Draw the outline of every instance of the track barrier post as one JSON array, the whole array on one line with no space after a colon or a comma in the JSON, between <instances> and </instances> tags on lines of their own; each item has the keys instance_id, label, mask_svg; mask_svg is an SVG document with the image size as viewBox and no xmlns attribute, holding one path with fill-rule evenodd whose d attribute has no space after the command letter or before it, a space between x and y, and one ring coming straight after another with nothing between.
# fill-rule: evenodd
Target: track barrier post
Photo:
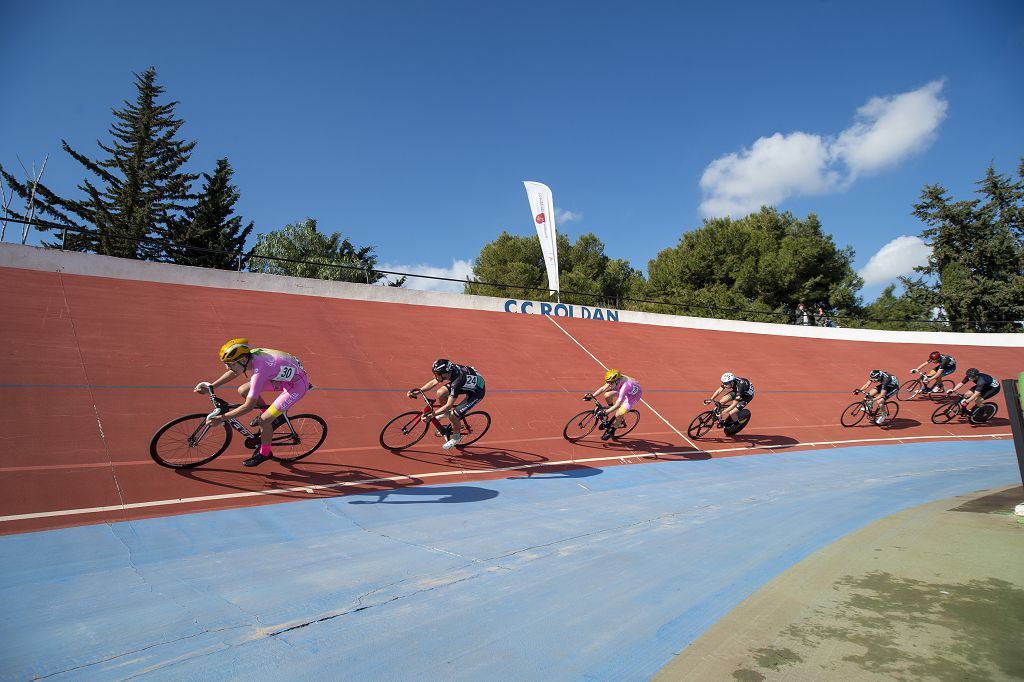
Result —
<instances>
[{"instance_id":1,"label":"track barrier post","mask_svg":"<svg viewBox=\"0 0 1024 682\"><path fill-rule=\"evenodd\" d=\"M1024 397L1024 372L1022 372L1017 379L1007 379L1002 382L1006 388L1005 400L1006 400L1018 465L1022 483L1024 485L1024 414L1022 414L1022 404ZM1023 515L1024 501L1016 507L1018 515Z\"/></svg>"}]
</instances>

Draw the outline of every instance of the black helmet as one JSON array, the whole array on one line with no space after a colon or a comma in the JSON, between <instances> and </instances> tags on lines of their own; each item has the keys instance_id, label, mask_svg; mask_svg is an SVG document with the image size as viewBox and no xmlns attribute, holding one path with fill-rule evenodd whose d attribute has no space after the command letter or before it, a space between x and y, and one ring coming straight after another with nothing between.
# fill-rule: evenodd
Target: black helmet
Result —
<instances>
[{"instance_id":1,"label":"black helmet","mask_svg":"<svg viewBox=\"0 0 1024 682\"><path fill-rule=\"evenodd\" d=\"M978 377L980 373L977 368L972 367L967 370L965 376L966 380L973 381Z\"/></svg>"},{"instance_id":2,"label":"black helmet","mask_svg":"<svg viewBox=\"0 0 1024 682\"><path fill-rule=\"evenodd\" d=\"M869 378L874 381L881 379L882 375L882 371L878 369L874 369L869 373Z\"/></svg>"},{"instance_id":3,"label":"black helmet","mask_svg":"<svg viewBox=\"0 0 1024 682\"><path fill-rule=\"evenodd\" d=\"M435 374L445 374L450 372L452 368L452 364L448 359L440 358L435 360L432 366L432 372Z\"/></svg>"}]
</instances>

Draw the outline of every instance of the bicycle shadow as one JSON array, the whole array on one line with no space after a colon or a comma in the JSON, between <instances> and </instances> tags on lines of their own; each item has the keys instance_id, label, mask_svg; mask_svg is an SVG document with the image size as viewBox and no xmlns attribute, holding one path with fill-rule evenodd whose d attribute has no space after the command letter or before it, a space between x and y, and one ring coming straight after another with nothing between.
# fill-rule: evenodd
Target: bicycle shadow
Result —
<instances>
[{"instance_id":1,"label":"bicycle shadow","mask_svg":"<svg viewBox=\"0 0 1024 682\"><path fill-rule=\"evenodd\" d=\"M1002 417L994 417L986 422L979 424L973 424L971 425L978 428L991 427L1006 427L1010 426L1010 422L1008 418Z\"/></svg>"},{"instance_id":2,"label":"bicycle shadow","mask_svg":"<svg viewBox=\"0 0 1024 682\"><path fill-rule=\"evenodd\" d=\"M724 435L711 437L704 436L697 442L713 444L744 444L751 448L784 448L798 446L801 442L789 436L748 433L744 431L733 436Z\"/></svg>"},{"instance_id":3,"label":"bicycle shadow","mask_svg":"<svg viewBox=\"0 0 1024 682\"><path fill-rule=\"evenodd\" d=\"M463 486L453 485L440 487L405 487L369 493L357 493L351 497L374 496L378 499L350 499L347 504L445 504L479 502L495 498L499 495L499 491L471 486ZM431 497L436 499L404 499L389 500L390 496L404 496L425 498Z\"/></svg>"},{"instance_id":4,"label":"bicycle shadow","mask_svg":"<svg viewBox=\"0 0 1024 682\"><path fill-rule=\"evenodd\" d=\"M550 460L539 453L528 451L489 447L482 445L471 445L451 451L438 452L427 450L407 449L402 451L392 452L395 456L436 467L461 470L470 469L481 469L481 470L541 464Z\"/></svg>"},{"instance_id":5,"label":"bicycle shadow","mask_svg":"<svg viewBox=\"0 0 1024 682\"><path fill-rule=\"evenodd\" d=\"M688 445L681 445L659 440L654 440L637 437L628 436L607 441L590 441L583 439L574 443L578 447L607 452L618 447L624 448L629 452L623 457L649 457L669 461L698 461L710 459L711 455L701 450L695 449Z\"/></svg>"},{"instance_id":6,"label":"bicycle shadow","mask_svg":"<svg viewBox=\"0 0 1024 682\"><path fill-rule=\"evenodd\" d=\"M887 431L897 431L921 426L921 422L912 418L896 416L898 417L881 427Z\"/></svg>"},{"instance_id":7,"label":"bicycle shadow","mask_svg":"<svg viewBox=\"0 0 1024 682\"><path fill-rule=\"evenodd\" d=\"M301 463L274 462L282 468L259 471L237 468L208 467L193 469L173 469L174 473L189 480L240 492L261 492L269 498L308 499L310 495L335 496L365 489L388 488L399 488L420 485L424 480L408 473L371 468L352 469L342 472L308 472L297 468ZM378 480L382 478L400 478L400 481ZM248 480L255 485L245 485ZM272 466L271 462L263 466Z\"/></svg>"},{"instance_id":8,"label":"bicycle shadow","mask_svg":"<svg viewBox=\"0 0 1024 682\"><path fill-rule=\"evenodd\" d=\"M588 466L580 464L553 464L548 467L541 467L543 470L535 474L533 470L525 470L525 476L510 477L506 480L534 480L583 478L598 475L603 473L603 469Z\"/></svg>"}]
</instances>

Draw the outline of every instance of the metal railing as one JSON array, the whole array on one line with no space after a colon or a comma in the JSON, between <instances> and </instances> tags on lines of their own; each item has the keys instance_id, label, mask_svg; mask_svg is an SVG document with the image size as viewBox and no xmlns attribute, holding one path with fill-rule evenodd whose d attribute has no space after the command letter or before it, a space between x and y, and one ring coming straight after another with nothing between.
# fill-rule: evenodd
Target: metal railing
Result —
<instances>
[{"instance_id":1,"label":"metal railing","mask_svg":"<svg viewBox=\"0 0 1024 682\"><path fill-rule=\"evenodd\" d=\"M508 292L522 292L520 298L541 301L551 300L549 288L429 275L336 263L293 259L247 252L230 251L180 244L156 238L104 234L100 231L75 225L65 225L36 219L31 221L9 216L2 220L34 226L41 231L59 231L63 250L69 231L111 239L121 239L140 244L149 244L163 247L167 253L190 252L229 257L235 264L231 269L241 271L255 260L333 268L361 272L366 285L393 285L405 278L433 280L461 284L465 294L501 297L511 297ZM781 309L769 310L733 307L639 297L614 296L567 290L560 290L560 303L647 312L659 312L697 317L788 324L796 324L800 315L796 309ZM861 328L882 325L887 329L899 324L908 329L927 331L950 331L952 326L946 319L882 318L827 313L826 318L836 326ZM958 326L1011 325L1015 331L1021 331L1021 321L990 320L986 321L960 321ZM396 277L396 281L387 281L390 276ZM820 324L810 326L834 326Z\"/></svg>"}]
</instances>

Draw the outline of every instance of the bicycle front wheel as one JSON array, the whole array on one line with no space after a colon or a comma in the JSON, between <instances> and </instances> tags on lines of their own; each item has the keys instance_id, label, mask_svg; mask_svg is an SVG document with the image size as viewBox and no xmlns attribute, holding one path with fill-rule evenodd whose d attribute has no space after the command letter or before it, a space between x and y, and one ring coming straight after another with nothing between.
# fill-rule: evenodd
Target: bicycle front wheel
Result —
<instances>
[{"instance_id":1,"label":"bicycle front wheel","mask_svg":"<svg viewBox=\"0 0 1024 682\"><path fill-rule=\"evenodd\" d=\"M173 468L191 468L210 462L224 452L230 443L232 434L227 422L219 425L206 423L207 414L191 414L172 420L160 428L152 438L150 446L150 453L155 462L163 466Z\"/></svg>"},{"instance_id":2,"label":"bicycle front wheel","mask_svg":"<svg viewBox=\"0 0 1024 682\"><path fill-rule=\"evenodd\" d=\"M481 438L487 431L491 423L490 415L486 412L480 411L476 411L468 414L461 418L461 438L456 447L463 447L472 444Z\"/></svg>"},{"instance_id":3,"label":"bicycle front wheel","mask_svg":"<svg viewBox=\"0 0 1024 682\"><path fill-rule=\"evenodd\" d=\"M689 436L695 439L699 439L709 432L715 423L714 411L709 410L701 413L691 421L687 431Z\"/></svg>"},{"instance_id":4,"label":"bicycle front wheel","mask_svg":"<svg viewBox=\"0 0 1024 682\"><path fill-rule=\"evenodd\" d=\"M923 389L923 385L920 378L914 378L906 381L901 385L897 393L897 399L901 401L907 401L911 400L919 395Z\"/></svg>"},{"instance_id":5,"label":"bicycle front wheel","mask_svg":"<svg viewBox=\"0 0 1024 682\"><path fill-rule=\"evenodd\" d=\"M936 424L944 424L950 422L959 414L960 410L959 400L953 402L941 405L931 414L931 421Z\"/></svg>"},{"instance_id":6,"label":"bicycle front wheel","mask_svg":"<svg viewBox=\"0 0 1024 682\"><path fill-rule=\"evenodd\" d=\"M389 450L396 451L410 447L422 439L428 429L428 423L421 420L423 413L419 411L411 411L399 415L387 423L380 433L379 441L382 447Z\"/></svg>"},{"instance_id":7,"label":"bicycle front wheel","mask_svg":"<svg viewBox=\"0 0 1024 682\"><path fill-rule=\"evenodd\" d=\"M851 427L857 425L865 417L865 405L863 401L859 401L851 404L844 410L841 416L841 424L845 427Z\"/></svg>"},{"instance_id":8,"label":"bicycle front wheel","mask_svg":"<svg viewBox=\"0 0 1024 682\"><path fill-rule=\"evenodd\" d=\"M274 458L282 462L292 462L297 461L315 452L323 443L327 434L327 424L321 417L311 414L302 414L292 417L288 417L288 421L277 429L272 436L272 446L274 454Z\"/></svg>"},{"instance_id":9,"label":"bicycle front wheel","mask_svg":"<svg viewBox=\"0 0 1024 682\"><path fill-rule=\"evenodd\" d=\"M640 413L636 410L629 410L622 416L625 423L623 427L616 428L612 437L616 439L620 438L626 435L636 428L640 419Z\"/></svg>"},{"instance_id":10,"label":"bicycle front wheel","mask_svg":"<svg viewBox=\"0 0 1024 682\"><path fill-rule=\"evenodd\" d=\"M579 413L570 419L565 426L563 430L563 435L569 442L575 442L589 435L597 426L597 417L593 410Z\"/></svg>"}]
</instances>

